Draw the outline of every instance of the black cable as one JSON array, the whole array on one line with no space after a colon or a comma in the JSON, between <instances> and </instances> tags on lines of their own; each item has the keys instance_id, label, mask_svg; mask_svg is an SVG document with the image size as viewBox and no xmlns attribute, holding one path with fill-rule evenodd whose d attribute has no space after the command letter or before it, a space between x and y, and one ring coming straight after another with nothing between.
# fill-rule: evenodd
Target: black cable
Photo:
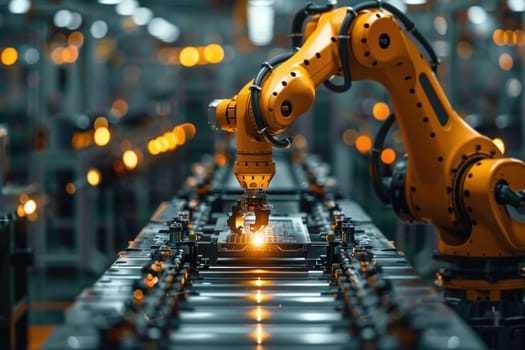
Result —
<instances>
[{"instance_id":1,"label":"black cable","mask_svg":"<svg viewBox=\"0 0 525 350\"><path fill-rule=\"evenodd\" d=\"M289 148L292 142L292 138L288 137L283 140L276 140L268 131L263 119L260 108L259 100L261 85L266 75L272 70L274 66L290 58L295 52L290 52L273 57L262 65L250 88L251 92L251 100L254 117L257 127L257 132L262 135L267 141L276 147L281 148Z\"/></svg>"},{"instance_id":2,"label":"black cable","mask_svg":"<svg viewBox=\"0 0 525 350\"><path fill-rule=\"evenodd\" d=\"M338 37L339 53L341 60L343 75L343 83L339 85L334 84L328 80L324 82L325 86L332 91L339 93L347 91L351 88L352 82L347 45L347 40L342 39L350 39L348 33L351 23L361 10L378 8L381 10L384 8L390 12L403 23L407 32L411 33L414 37L422 46L429 56L431 68L435 73L440 62L437 55L430 44L420 33L416 28L413 22L402 12L396 7L389 3L377 0L365 2L349 8L341 26ZM263 119L260 109L259 99L262 82L267 74L272 70L274 65L281 63L292 56L296 52L291 52L273 58L263 64L250 88L251 92L251 101L255 120L258 129L258 133L262 134L265 139L276 147L283 148L287 148L291 146L292 138L288 137L283 140L277 140L269 133ZM308 4L303 10L298 12L295 16L292 25L292 43L295 48L301 46L301 41L302 27L305 19L311 14L326 12L333 8L333 4L328 4L324 6L319 6Z\"/></svg>"},{"instance_id":3,"label":"black cable","mask_svg":"<svg viewBox=\"0 0 525 350\"><path fill-rule=\"evenodd\" d=\"M335 4L333 3L328 3L325 5L316 5L312 3L308 3L305 7L297 12L294 17L292 23L291 31L292 41L292 49L295 50L302 46L303 28L304 22L308 16L319 14L330 11L334 8Z\"/></svg>"},{"instance_id":4,"label":"black cable","mask_svg":"<svg viewBox=\"0 0 525 350\"><path fill-rule=\"evenodd\" d=\"M384 146L384 142L388 133L395 121L395 114L391 113L381 126L376 136L370 153L369 166L369 171L375 193L384 204L390 204L390 195L384 180L380 175L379 168L379 164L380 156Z\"/></svg>"}]
</instances>

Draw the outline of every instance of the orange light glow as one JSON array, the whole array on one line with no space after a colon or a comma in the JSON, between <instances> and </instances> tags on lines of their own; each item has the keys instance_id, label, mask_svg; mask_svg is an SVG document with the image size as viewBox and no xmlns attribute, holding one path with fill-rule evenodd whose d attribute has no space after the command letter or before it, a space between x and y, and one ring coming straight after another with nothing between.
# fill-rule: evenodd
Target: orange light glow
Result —
<instances>
[{"instance_id":1,"label":"orange light glow","mask_svg":"<svg viewBox=\"0 0 525 350\"><path fill-rule=\"evenodd\" d=\"M193 47L189 46L191 47L186 47L182 49L180 53L179 58L181 64L186 67L190 67L194 66L199 62L200 56L199 51L197 48Z\"/></svg>"},{"instance_id":2,"label":"orange light glow","mask_svg":"<svg viewBox=\"0 0 525 350\"><path fill-rule=\"evenodd\" d=\"M196 128L194 124L190 123L184 123L178 126L184 130L185 140L185 142L190 140L193 139L196 133Z\"/></svg>"},{"instance_id":3,"label":"orange light glow","mask_svg":"<svg viewBox=\"0 0 525 350\"><path fill-rule=\"evenodd\" d=\"M6 65L7 66L13 65L17 61L18 57L18 53L16 49L11 47L6 47L1 53L0 57L2 64Z\"/></svg>"},{"instance_id":4,"label":"orange light glow","mask_svg":"<svg viewBox=\"0 0 525 350\"><path fill-rule=\"evenodd\" d=\"M263 236L260 234L255 234L253 238L253 243L255 247L259 247L263 245L265 242L264 236Z\"/></svg>"},{"instance_id":5,"label":"orange light glow","mask_svg":"<svg viewBox=\"0 0 525 350\"><path fill-rule=\"evenodd\" d=\"M513 65L513 61L512 57L508 54L506 53L504 53L499 56L499 60L498 60L500 68L505 71L508 71L512 69Z\"/></svg>"},{"instance_id":6,"label":"orange light glow","mask_svg":"<svg viewBox=\"0 0 525 350\"><path fill-rule=\"evenodd\" d=\"M387 119L390 113L390 109L388 105L386 103L382 102L378 102L374 105L373 110L373 115L375 119L379 120L383 120Z\"/></svg>"},{"instance_id":7,"label":"orange light glow","mask_svg":"<svg viewBox=\"0 0 525 350\"><path fill-rule=\"evenodd\" d=\"M228 161L228 159L226 155L224 153L220 152L215 154L215 162L217 165L222 167L226 165Z\"/></svg>"},{"instance_id":8,"label":"orange light glow","mask_svg":"<svg viewBox=\"0 0 525 350\"><path fill-rule=\"evenodd\" d=\"M150 140L152 141L149 141L147 146L148 150L148 152L152 155L156 155L160 153L160 149L157 146L157 142L156 144L155 140Z\"/></svg>"},{"instance_id":9,"label":"orange light glow","mask_svg":"<svg viewBox=\"0 0 525 350\"><path fill-rule=\"evenodd\" d=\"M358 134L356 130L350 128L350 129L345 130L343 134L343 141L346 145L350 146L355 144Z\"/></svg>"},{"instance_id":10,"label":"orange light glow","mask_svg":"<svg viewBox=\"0 0 525 350\"><path fill-rule=\"evenodd\" d=\"M256 306L256 308L248 313L249 317L253 318L254 319L258 322L260 322L266 319L270 316L270 312L266 310L261 306Z\"/></svg>"},{"instance_id":11,"label":"orange light glow","mask_svg":"<svg viewBox=\"0 0 525 350\"><path fill-rule=\"evenodd\" d=\"M111 109L111 112L112 116L119 118L120 118L126 115L128 111L128 106L127 102L123 99L118 99L113 102Z\"/></svg>"},{"instance_id":12,"label":"orange light glow","mask_svg":"<svg viewBox=\"0 0 525 350\"><path fill-rule=\"evenodd\" d=\"M23 204L29 200L30 199L28 195L24 193L22 194L21 194L19 198L19 202Z\"/></svg>"},{"instance_id":13,"label":"orange light glow","mask_svg":"<svg viewBox=\"0 0 525 350\"><path fill-rule=\"evenodd\" d=\"M355 145L358 151L363 154L368 154L370 151L372 144L370 136L366 135L359 135L356 140Z\"/></svg>"},{"instance_id":14,"label":"orange light glow","mask_svg":"<svg viewBox=\"0 0 525 350\"><path fill-rule=\"evenodd\" d=\"M108 128L108 122L106 118L102 116L101 116L97 118L96 119L94 123L94 127L95 129L102 128Z\"/></svg>"},{"instance_id":15,"label":"orange light glow","mask_svg":"<svg viewBox=\"0 0 525 350\"><path fill-rule=\"evenodd\" d=\"M257 345L261 345L265 339L266 337L266 335L263 329L263 325L260 323L259 322L256 326L256 330L254 334L255 342L256 340Z\"/></svg>"},{"instance_id":16,"label":"orange light glow","mask_svg":"<svg viewBox=\"0 0 525 350\"><path fill-rule=\"evenodd\" d=\"M224 57L224 52L223 47L217 44L211 44L207 46L206 46L204 50L204 56L207 62L213 64L221 63Z\"/></svg>"},{"instance_id":17,"label":"orange light glow","mask_svg":"<svg viewBox=\"0 0 525 350\"><path fill-rule=\"evenodd\" d=\"M256 281L255 279L255 285L259 287L263 285L264 283L264 281L259 278L261 277L258 277Z\"/></svg>"},{"instance_id":18,"label":"orange light glow","mask_svg":"<svg viewBox=\"0 0 525 350\"><path fill-rule=\"evenodd\" d=\"M24 206L22 205L18 205L17 210L17 215L20 217L24 217L25 215Z\"/></svg>"},{"instance_id":19,"label":"orange light glow","mask_svg":"<svg viewBox=\"0 0 525 350\"><path fill-rule=\"evenodd\" d=\"M492 140L494 143L502 153L503 155L505 151L505 145L504 141L500 138L495 138Z\"/></svg>"},{"instance_id":20,"label":"orange light glow","mask_svg":"<svg viewBox=\"0 0 525 350\"><path fill-rule=\"evenodd\" d=\"M263 299L263 295L261 294L261 290L257 290L256 298L256 302L260 304L261 303Z\"/></svg>"},{"instance_id":21,"label":"orange light glow","mask_svg":"<svg viewBox=\"0 0 525 350\"><path fill-rule=\"evenodd\" d=\"M64 48L62 47L55 47L52 51L50 56L53 63L58 64L63 64L64 62L63 57L62 59L62 54L64 50Z\"/></svg>"},{"instance_id":22,"label":"orange light glow","mask_svg":"<svg viewBox=\"0 0 525 350\"><path fill-rule=\"evenodd\" d=\"M394 150L391 148L386 148L388 149L384 149L381 153L381 161L385 164L389 165L393 163L394 162L396 158L396 154Z\"/></svg>"},{"instance_id":23,"label":"orange light glow","mask_svg":"<svg viewBox=\"0 0 525 350\"><path fill-rule=\"evenodd\" d=\"M493 40L496 45L501 46L505 45L504 36L504 31L500 29L498 29L493 32L493 37L492 35Z\"/></svg>"},{"instance_id":24,"label":"orange light glow","mask_svg":"<svg viewBox=\"0 0 525 350\"><path fill-rule=\"evenodd\" d=\"M74 184L70 182L69 181L66 185L66 193L70 194L68 195L72 195L76 192L76 188Z\"/></svg>"},{"instance_id":25,"label":"orange light glow","mask_svg":"<svg viewBox=\"0 0 525 350\"><path fill-rule=\"evenodd\" d=\"M525 44L525 33L524 31L520 29L515 32L516 34L516 45L520 47L524 46Z\"/></svg>"},{"instance_id":26,"label":"orange light glow","mask_svg":"<svg viewBox=\"0 0 525 350\"><path fill-rule=\"evenodd\" d=\"M68 63L74 63L78 58L79 53L78 52L78 48L75 46L70 45L62 50L62 58L63 62Z\"/></svg>"},{"instance_id":27,"label":"orange light glow","mask_svg":"<svg viewBox=\"0 0 525 350\"><path fill-rule=\"evenodd\" d=\"M126 168L130 170L136 168L136 167L138 163L138 156L136 152L132 150L128 150L123 153L122 160Z\"/></svg>"},{"instance_id":28,"label":"orange light glow","mask_svg":"<svg viewBox=\"0 0 525 350\"><path fill-rule=\"evenodd\" d=\"M186 141L186 133L184 127L181 125L177 125L173 130L173 134L175 135L176 139L177 145L183 145Z\"/></svg>"},{"instance_id":29,"label":"orange light glow","mask_svg":"<svg viewBox=\"0 0 525 350\"><path fill-rule=\"evenodd\" d=\"M305 136L301 134L299 134L295 136L293 142L295 147L299 149L303 149L307 147L307 141Z\"/></svg>"},{"instance_id":30,"label":"orange light glow","mask_svg":"<svg viewBox=\"0 0 525 350\"><path fill-rule=\"evenodd\" d=\"M144 295L142 290L138 289L136 289L133 294L133 295L136 300L140 300L144 298L143 297Z\"/></svg>"},{"instance_id":31,"label":"orange light glow","mask_svg":"<svg viewBox=\"0 0 525 350\"><path fill-rule=\"evenodd\" d=\"M84 43L84 36L81 32L77 31L75 31L70 34L67 40L68 40L68 45L77 47L78 48L82 47Z\"/></svg>"},{"instance_id":32,"label":"orange light glow","mask_svg":"<svg viewBox=\"0 0 525 350\"><path fill-rule=\"evenodd\" d=\"M158 141L160 145L160 151L162 152L166 152L169 148L169 142L164 136L160 136L155 140L159 140Z\"/></svg>"},{"instance_id":33,"label":"orange light glow","mask_svg":"<svg viewBox=\"0 0 525 350\"><path fill-rule=\"evenodd\" d=\"M168 142L169 146L168 147L169 150L172 150L176 148L177 144L177 139L175 135L171 132L166 132L163 136L165 137Z\"/></svg>"},{"instance_id":34,"label":"orange light glow","mask_svg":"<svg viewBox=\"0 0 525 350\"><path fill-rule=\"evenodd\" d=\"M97 186L100 184L101 178L101 174L99 170L94 168L91 168L87 173L86 178L88 183L92 186Z\"/></svg>"},{"instance_id":35,"label":"orange light glow","mask_svg":"<svg viewBox=\"0 0 525 350\"><path fill-rule=\"evenodd\" d=\"M473 52L473 48L471 43L465 40L462 40L457 43L456 48L458 56L463 59L468 59L472 57Z\"/></svg>"},{"instance_id":36,"label":"orange light glow","mask_svg":"<svg viewBox=\"0 0 525 350\"><path fill-rule=\"evenodd\" d=\"M93 137L95 144L101 147L106 145L110 142L111 138L111 134L108 128L104 127L101 127L96 129L93 135Z\"/></svg>"}]
</instances>

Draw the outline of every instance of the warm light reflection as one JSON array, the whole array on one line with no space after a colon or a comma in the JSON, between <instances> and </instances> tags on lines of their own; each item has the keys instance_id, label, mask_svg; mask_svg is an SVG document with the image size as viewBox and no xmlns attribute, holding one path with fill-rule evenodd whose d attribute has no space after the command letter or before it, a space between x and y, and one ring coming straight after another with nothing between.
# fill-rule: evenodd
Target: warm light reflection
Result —
<instances>
[{"instance_id":1,"label":"warm light reflection","mask_svg":"<svg viewBox=\"0 0 525 350\"><path fill-rule=\"evenodd\" d=\"M262 296L261 290L257 290L256 297L256 301L257 303L261 303L263 299L263 294Z\"/></svg>"},{"instance_id":2,"label":"warm light reflection","mask_svg":"<svg viewBox=\"0 0 525 350\"><path fill-rule=\"evenodd\" d=\"M264 244L265 240L263 235L259 234L255 234L253 238L253 242L254 246L259 247Z\"/></svg>"},{"instance_id":3,"label":"warm light reflection","mask_svg":"<svg viewBox=\"0 0 525 350\"><path fill-rule=\"evenodd\" d=\"M155 140L150 140L152 141L149 141L147 146L148 148L148 152L153 155L156 155L160 153L160 150L158 146L157 148L157 144Z\"/></svg>"},{"instance_id":4,"label":"warm light reflection","mask_svg":"<svg viewBox=\"0 0 525 350\"><path fill-rule=\"evenodd\" d=\"M356 140L355 145L357 149L360 153L365 154L369 153L372 145L372 142L370 136L366 135L359 135Z\"/></svg>"},{"instance_id":5,"label":"warm light reflection","mask_svg":"<svg viewBox=\"0 0 525 350\"><path fill-rule=\"evenodd\" d=\"M396 154L394 150L391 148L385 148L381 153L381 161L385 164L389 165L393 163L394 162L396 158Z\"/></svg>"},{"instance_id":6,"label":"warm light reflection","mask_svg":"<svg viewBox=\"0 0 525 350\"><path fill-rule=\"evenodd\" d=\"M264 283L265 282L261 280L259 276L255 282L255 285L259 287L263 285Z\"/></svg>"},{"instance_id":7,"label":"warm light reflection","mask_svg":"<svg viewBox=\"0 0 525 350\"><path fill-rule=\"evenodd\" d=\"M18 53L16 49L11 47L6 47L1 53L0 58L2 63L7 66L12 65L17 62L18 57Z\"/></svg>"},{"instance_id":8,"label":"warm light reflection","mask_svg":"<svg viewBox=\"0 0 525 350\"><path fill-rule=\"evenodd\" d=\"M373 107L373 114L374 118L381 121L387 119L390 113L390 109L388 105L386 103L382 102L377 102Z\"/></svg>"},{"instance_id":9,"label":"warm light reflection","mask_svg":"<svg viewBox=\"0 0 525 350\"><path fill-rule=\"evenodd\" d=\"M127 102L123 99L116 99L112 104L111 110L111 114L115 117L120 118L126 115L128 111L128 106Z\"/></svg>"},{"instance_id":10,"label":"warm light reflection","mask_svg":"<svg viewBox=\"0 0 525 350\"><path fill-rule=\"evenodd\" d=\"M17 208L17 215L20 217L24 217L25 215L25 213L23 205L19 205Z\"/></svg>"},{"instance_id":11,"label":"warm light reflection","mask_svg":"<svg viewBox=\"0 0 525 350\"><path fill-rule=\"evenodd\" d=\"M498 60L500 68L505 71L508 71L512 69L513 65L513 57L506 53L504 53L499 56L499 60Z\"/></svg>"},{"instance_id":12,"label":"warm light reflection","mask_svg":"<svg viewBox=\"0 0 525 350\"><path fill-rule=\"evenodd\" d=\"M75 31L70 34L67 40L68 41L68 45L77 47L78 48L82 47L82 46L84 42L84 37L82 33L78 31Z\"/></svg>"},{"instance_id":13,"label":"warm light reflection","mask_svg":"<svg viewBox=\"0 0 525 350\"><path fill-rule=\"evenodd\" d=\"M66 185L66 193L70 194L68 195L72 195L76 192L76 188L74 184L70 182L69 181Z\"/></svg>"},{"instance_id":14,"label":"warm light reflection","mask_svg":"<svg viewBox=\"0 0 525 350\"><path fill-rule=\"evenodd\" d=\"M92 186L96 186L100 183L101 179L101 174L99 170L94 168L93 168L89 170L86 175L87 182Z\"/></svg>"},{"instance_id":15,"label":"warm light reflection","mask_svg":"<svg viewBox=\"0 0 525 350\"><path fill-rule=\"evenodd\" d=\"M179 57L180 62L183 66L188 67L194 66L198 63L200 58L199 51L197 48L193 47L186 47L181 50Z\"/></svg>"},{"instance_id":16,"label":"warm light reflection","mask_svg":"<svg viewBox=\"0 0 525 350\"><path fill-rule=\"evenodd\" d=\"M357 131L353 129L349 128L350 129L345 130L343 134L343 142L347 145L349 146L354 145L358 135Z\"/></svg>"},{"instance_id":17,"label":"warm light reflection","mask_svg":"<svg viewBox=\"0 0 525 350\"><path fill-rule=\"evenodd\" d=\"M204 56L207 62L210 63L214 64L222 62L222 61L224 57L224 51L223 49L220 45L216 44L211 44L207 46L206 46L204 50Z\"/></svg>"},{"instance_id":18,"label":"warm light reflection","mask_svg":"<svg viewBox=\"0 0 525 350\"><path fill-rule=\"evenodd\" d=\"M266 336L266 335L263 329L263 325L259 323L259 324L256 325L256 330L254 336L255 340L257 344L258 345L262 344Z\"/></svg>"},{"instance_id":19,"label":"warm light reflection","mask_svg":"<svg viewBox=\"0 0 525 350\"><path fill-rule=\"evenodd\" d=\"M126 168L131 170L132 169L136 168L136 167L138 163L138 156L136 152L132 150L128 150L123 153L122 160Z\"/></svg>"},{"instance_id":20,"label":"warm light reflection","mask_svg":"<svg viewBox=\"0 0 525 350\"><path fill-rule=\"evenodd\" d=\"M184 144L186 139L186 135L185 131L183 127L179 125L180 126L176 126L173 130L173 134L174 134L176 139L177 145L182 145Z\"/></svg>"},{"instance_id":21,"label":"warm light reflection","mask_svg":"<svg viewBox=\"0 0 525 350\"><path fill-rule=\"evenodd\" d=\"M500 138L495 138L492 140L494 143L498 148L501 152L503 155L505 151L505 145L504 141Z\"/></svg>"},{"instance_id":22,"label":"warm light reflection","mask_svg":"<svg viewBox=\"0 0 525 350\"><path fill-rule=\"evenodd\" d=\"M249 312L248 311L248 316L251 318L255 319L258 322L260 322L264 320L264 319L268 319L271 313L263 308L262 306L256 306L256 308Z\"/></svg>"},{"instance_id":23,"label":"warm light reflection","mask_svg":"<svg viewBox=\"0 0 525 350\"><path fill-rule=\"evenodd\" d=\"M136 289L133 294L133 295L136 300L140 300L142 299L144 295L142 290L140 289Z\"/></svg>"},{"instance_id":24,"label":"warm light reflection","mask_svg":"<svg viewBox=\"0 0 525 350\"><path fill-rule=\"evenodd\" d=\"M185 141L189 141L189 140L193 139L196 133L196 128L194 124L190 123L184 123L179 126L184 130L185 137Z\"/></svg>"},{"instance_id":25,"label":"warm light reflection","mask_svg":"<svg viewBox=\"0 0 525 350\"><path fill-rule=\"evenodd\" d=\"M70 45L62 50L61 54L62 56L62 61L66 63L74 63L78 58L79 53L78 52L78 48L75 46Z\"/></svg>"},{"instance_id":26,"label":"warm light reflection","mask_svg":"<svg viewBox=\"0 0 525 350\"><path fill-rule=\"evenodd\" d=\"M96 145L101 146L101 147L106 145L110 142L111 138L111 134L108 128L104 127L101 127L96 129L93 135L93 138Z\"/></svg>"},{"instance_id":27,"label":"warm light reflection","mask_svg":"<svg viewBox=\"0 0 525 350\"><path fill-rule=\"evenodd\" d=\"M50 56L53 63L58 64L63 64L64 62L62 57L62 53L64 49L63 47L55 47L51 52Z\"/></svg>"},{"instance_id":28,"label":"warm light reflection","mask_svg":"<svg viewBox=\"0 0 525 350\"><path fill-rule=\"evenodd\" d=\"M166 132L164 135L164 136L168 142L169 146L168 147L169 150L172 150L176 148L177 144L177 139L175 135L171 132Z\"/></svg>"},{"instance_id":29,"label":"warm light reflection","mask_svg":"<svg viewBox=\"0 0 525 350\"><path fill-rule=\"evenodd\" d=\"M106 118L102 116L101 116L97 118L96 118L94 123L94 127L95 129L102 128L102 127L107 128L109 124Z\"/></svg>"}]
</instances>

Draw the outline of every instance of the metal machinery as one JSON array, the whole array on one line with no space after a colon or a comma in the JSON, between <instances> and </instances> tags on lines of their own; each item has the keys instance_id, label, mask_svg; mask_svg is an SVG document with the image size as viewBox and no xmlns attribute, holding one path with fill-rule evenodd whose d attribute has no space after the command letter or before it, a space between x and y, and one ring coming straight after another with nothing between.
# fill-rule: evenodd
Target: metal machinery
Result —
<instances>
[{"instance_id":1,"label":"metal machinery","mask_svg":"<svg viewBox=\"0 0 525 350\"><path fill-rule=\"evenodd\" d=\"M237 132L237 159L228 166L219 166L209 160L196 186L186 188L174 199L161 205L145 228L94 285L83 292L66 316L66 324L55 332L46 345L47 349L75 348L79 349L206 348L262 348L449 349L514 348L523 347L525 323L523 305L524 219L524 162L504 157L495 144L462 121L449 104L434 74L438 61L430 46L404 14L388 3L367 0L354 7L339 8L309 5L296 15L292 28L294 52L265 62L256 77L232 99L212 102L212 121L225 131ZM352 80L372 79L383 84L391 96L395 114L388 118L378 136L372 152L372 175L379 197L392 205L402 219L431 222L439 229L439 259L449 262L436 281L444 290L445 301L454 306L462 318L448 308L436 292L422 281L391 242L387 241L357 204L337 196L317 174L321 164L310 157L300 163L272 153L272 147L287 147L292 142L275 138L312 105L317 87L324 83L334 93L349 90ZM408 160L400 163L389 178L380 178L374 161L393 120L398 122L407 150ZM336 85L331 79L335 74L343 77L343 85ZM474 333L476 329L486 344Z\"/></svg>"},{"instance_id":2,"label":"metal machinery","mask_svg":"<svg viewBox=\"0 0 525 350\"><path fill-rule=\"evenodd\" d=\"M266 192L276 167L272 159L272 147L285 148L291 146L291 138L277 139L294 121L310 108L315 99L317 87L323 85L337 94L349 90L354 80L373 80L384 86L390 95L394 109L378 133L370 157L370 171L377 195L385 204L390 204L402 220L433 223L439 234L437 259L447 262L449 266L437 275L436 283L443 288L446 299L462 306L458 308L465 318L480 326L490 346L503 347L509 338L522 338L525 323L522 304L525 288L524 270L525 254L525 210L525 164L519 160L505 157L493 142L466 124L452 108L435 75L438 59L432 47L403 13L393 5L379 0L361 2L352 7L335 8L334 3L320 6L309 4L295 16L292 27L292 51L264 62L254 79L246 84L234 98L212 101L210 122L225 131L237 133L237 157L234 167L234 173L244 193L233 209L227 225L241 236L248 228L244 221L247 215L254 214L256 219L250 230L262 230L268 223L270 212ZM398 124L406 150L406 159L398 163L389 177L380 177L377 164L385 136L394 122ZM500 318L518 328L508 332L500 327ZM479 324L480 319L492 319L492 329L488 330ZM333 76L343 77L341 85L334 83Z\"/></svg>"},{"instance_id":3,"label":"metal machinery","mask_svg":"<svg viewBox=\"0 0 525 350\"><path fill-rule=\"evenodd\" d=\"M0 247L0 279L2 283L0 290L0 349L27 349L29 314L28 279L28 267L32 264L33 256L28 243L27 220L17 207L20 207L19 198L20 194L35 194L35 186L23 186L7 185L5 181L9 164L8 153L9 135L8 128L0 123L0 236L2 240Z\"/></svg>"},{"instance_id":4,"label":"metal machinery","mask_svg":"<svg viewBox=\"0 0 525 350\"><path fill-rule=\"evenodd\" d=\"M169 202L162 203L147 225L92 287L83 291L66 315L66 323L53 334L44 349L116 349L213 348L217 349L256 348L346 348L483 349L484 345L475 334L408 265L405 259L374 225L356 203L338 197L328 188L325 192L325 179L318 176L324 165L311 156L302 164L294 164L282 154L277 160L276 176L269 192L273 205L270 223L261 236L248 232L240 237L228 228L226 212L240 195L231 164L221 167L208 160L202 164L207 169L194 187L185 189Z\"/></svg>"}]
</instances>

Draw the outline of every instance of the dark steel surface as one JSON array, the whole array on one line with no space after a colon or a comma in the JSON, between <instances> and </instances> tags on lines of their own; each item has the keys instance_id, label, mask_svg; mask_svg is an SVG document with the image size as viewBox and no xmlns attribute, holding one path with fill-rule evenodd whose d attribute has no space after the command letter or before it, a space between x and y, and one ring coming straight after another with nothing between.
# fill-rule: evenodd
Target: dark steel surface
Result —
<instances>
[{"instance_id":1,"label":"dark steel surface","mask_svg":"<svg viewBox=\"0 0 525 350\"><path fill-rule=\"evenodd\" d=\"M330 194L320 195L309 192L304 167L286 162L277 166L283 174L275 179L275 192L270 191L269 198L274 207L270 221L278 233L257 247L248 237L242 252L223 248L229 234L225 227L226 211L237 197L226 187L217 185L231 182L231 171L219 168L212 175L216 190L196 197L189 191L162 205L138 236L91 288L84 290L67 314L65 324L52 335L43 349L166 349L306 349L375 349L484 349L483 345L468 326L447 307L433 289L424 282L396 249L378 230L358 205L351 201L335 199ZM351 218L347 222L344 240L341 223L344 217ZM275 249L280 245L291 249ZM290 235L297 244L291 244Z\"/></svg>"}]
</instances>

